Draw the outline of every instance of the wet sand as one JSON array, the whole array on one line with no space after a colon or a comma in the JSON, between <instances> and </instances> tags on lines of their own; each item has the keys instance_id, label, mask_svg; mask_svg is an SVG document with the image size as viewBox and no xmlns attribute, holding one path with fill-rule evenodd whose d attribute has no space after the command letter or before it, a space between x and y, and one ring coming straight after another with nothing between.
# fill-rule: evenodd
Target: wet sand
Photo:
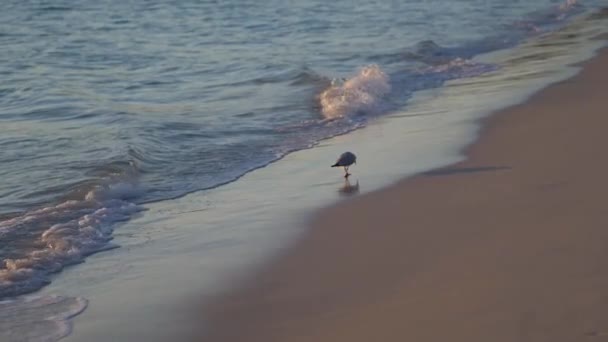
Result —
<instances>
[{"instance_id":1,"label":"wet sand","mask_svg":"<svg viewBox=\"0 0 608 342\"><path fill-rule=\"evenodd\" d=\"M292 248L248 282L248 286L210 303L204 331L196 340L229 342L234 341L417 341L608 341L608 212L606 208L608 157L604 150L608 143L608 53L605 49L599 56L588 62L576 77L549 87L522 104L506 109L486 120L481 138L467 150L467 159L460 163L408 179L386 189L357 197L322 211L313 221L310 231Z\"/></svg>"}]
</instances>

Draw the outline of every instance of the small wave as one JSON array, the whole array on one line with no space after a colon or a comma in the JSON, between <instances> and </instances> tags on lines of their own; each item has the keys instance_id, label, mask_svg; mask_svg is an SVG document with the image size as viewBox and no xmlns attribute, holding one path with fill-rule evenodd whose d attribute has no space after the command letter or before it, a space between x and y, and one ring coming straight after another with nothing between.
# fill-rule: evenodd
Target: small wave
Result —
<instances>
[{"instance_id":1,"label":"small wave","mask_svg":"<svg viewBox=\"0 0 608 342\"><path fill-rule=\"evenodd\" d=\"M602 20L608 18L608 7L604 7L602 8L601 8L587 17L587 20Z\"/></svg>"},{"instance_id":2,"label":"small wave","mask_svg":"<svg viewBox=\"0 0 608 342\"><path fill-rule=\"evenodd\" d=\"M522 29L530 34L537 35L555 29L555 25L562 24L564 20L579 12L582 8L582 7L578 0L566 0L561 3L548 10L535 12L531 14L525 19L517 21L512 24L517 28Z\"/></svg>"},{"instance_id":3,"label":"small wave","mask_svg":"<svg viewBox=\"0 0 608 342\"><path fill-rule=\"evenodd\" d=\"M406 60L414 61L432 65L444 63L452 58L450 55L449 50L439 45L432 40L425 40L417 43L411 51L407 51L403 53L403 58Z\"/></svg>"},{"instance_id":4,"label":"small wave","mask_svg":"<svg viewBox=\"0 0 608 342\"><path fill-rule=\"evenodd\" d=\"M77 315L86 309L88 303L86 299L79 297L47 296L30 296L10 300L0 301L0 340L7 341L55 342L70 334L72 328L69 319Z\"/></svg>"},{"instance_id":5,"label":"small wave","mask_svg":"<svg viewBox=\"0 0 608 342\"><path fill-rule=\"evenodd\" d=\"M566 0L566 1L558 6L558 9L561 11L567 11L571 9L573 7L578 5L578 0Z\"/></svg>"},{"instance_id":6,"label":"small wave","mask_svg":"<svg viewBox=\"0 0 608 342\"><path fill-rule=\"evenodd\" d=\"M18 295L34 291L49 283L49 275L59 271L65 266L82 262L84 257L93 253L116 247L109 244L114 224L118 222L128 220L133 214L142 210L141 206L128 201L141 190L133 183L115 183L95 186L80 200L67 200L57 204L26 212L20 215L0 222L0 242L5 248L0 251L0 298Z\"/></svg>"},{"instance_id":7,"label":"small wave","mask_svg":"<svg viewBox=\"0 0 608 342\"><path fill-rule=\"evenodd\" d=\"M468 59L457 57L442 64L434 65L421 70L422 73L442 73L451 74L451 78L463 78L477 76L487 72L496 70L498 66L493 64L481 63Z\"/></svg>"},{"instance_id":8,"label":"small wave","mask_svg":"<svg viewBox=\"0 0 608 342\"><path fill-rule=\"evenodd\" d=\"M143 191L137 184L125 182L119 182L121 183L116 183L104 185L98 185L94 187L91 191L89 191L85 197L85 201L114 200L126 200L135 198L141 195Z\"/></svg>"},{"instance_id":9,"label":"small wave","mask_svg":"<svg viewBox=\"0 0 608 342\"><path fill-rule=\"evenodd\" d=\"M294 86L311 85L317 86L320 85L327 85L331 82L329 79L318 74L312 71L307 68L300 72L291 80L290 85Z\"/></svg>"},{"instance_id":10,"label":"small wave","mask_svg":"<svg viewBox=\"0 0 608 342\"><path fill-rule=\"evenodd\" d=\"M382 109L383 97L390 92L391 88L388 75L380 69L379 65L370 65L364 67L353 77L344 81L340 80L334 80L330 86L319 95L319 101L323 116L328 119L334 119L357 113L375 113Z\"/></svg>"},{"instance_id":11,"label":"small wave","mask_svg":"<svg viewBox=\"0 0 608 342\"><path fill-rule=\"evenodd\" d=\"M492 38L472 42L461 46L447 47L438 44L432 40L423 40L398 52L380 55L375 55L374 58L383 61L388 64L405 63L404 68L410 70L416 70L422 68L431 68L436 67L438 71L443 67L453 64L462 63L462 61L467 61L479 54L494 50L503 46L504 42L500 39Z\"/></svg>"}]
</instances>

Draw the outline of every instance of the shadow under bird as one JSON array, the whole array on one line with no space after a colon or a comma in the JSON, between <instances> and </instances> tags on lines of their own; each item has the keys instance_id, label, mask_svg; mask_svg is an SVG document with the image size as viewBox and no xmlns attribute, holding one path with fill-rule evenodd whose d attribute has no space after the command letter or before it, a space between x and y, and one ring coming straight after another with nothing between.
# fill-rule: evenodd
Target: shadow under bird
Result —
<instances>
[{"instance_id":1,"label":"shadow under bird","mask_svg":"<svg viewBox=\"0 0 608 342\"><path fill-rule=\"evenodd\" d=\"M331 167L344 167L345 175L344 177L346 178L351 175L348 172L349 167L354 164L356 164L356 155L350 152L344 152L338 159L335 164L331 165Z\"/></svg>"}]
</instances>

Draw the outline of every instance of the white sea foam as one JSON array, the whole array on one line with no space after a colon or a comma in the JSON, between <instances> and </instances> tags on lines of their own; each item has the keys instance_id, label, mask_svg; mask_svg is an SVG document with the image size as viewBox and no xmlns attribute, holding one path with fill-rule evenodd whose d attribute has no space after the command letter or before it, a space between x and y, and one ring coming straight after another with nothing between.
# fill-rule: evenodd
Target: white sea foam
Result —
<instances>
[{"instance_id":1,"label":"white sea foam","mask_svg":"<svg viewBox=\"0 0 608 342\"><path fill-rule=\"evenodd\" d=\"M128 220L134 213L140 211L142 207L126 200L139 191L135 185L126 183L98 186L88 192L83 200L68 200L58 204L27 212L22 215L0 222L0 237L10 244L16 244L18 249L3 253L4 258L0 267L0 298L22 294L38 289L49 282L49 274L61 270L64 266L81 262L86 255L114 247L109 243L115 222Z\"/></svg>"},{"instance_id":2,"label":"white sea foam","mask_svg":"<svg viewBox=\"0 0 608 342\"><path fill-rule=\"evenodd\" d=\"M323 116L328 119L334 119L357 113L373 114L383 109L383 98L390 92L391 88L388 75L382 71L378 65L370 65L364 67L353 77L344 81L334 80L329 88L325 89L319 96L319 100Z\"/></svg>"}]
</instances>

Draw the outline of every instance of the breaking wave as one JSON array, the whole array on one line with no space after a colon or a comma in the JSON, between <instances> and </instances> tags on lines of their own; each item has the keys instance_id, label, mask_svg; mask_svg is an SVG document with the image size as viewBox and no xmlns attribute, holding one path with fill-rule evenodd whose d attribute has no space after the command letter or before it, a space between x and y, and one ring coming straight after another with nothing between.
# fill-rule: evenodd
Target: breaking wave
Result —
<instances>
[{"instance_id":1,"label":"breaking wave","mask_svg":"<svg viewBox=\"0 0 608 342\"><path fill-rule=\"evenodd\" d=\"M334 80L330 86L319 95L319 101L323 116L328 119L333 119L357 113L372 113L377 112L383 109L383 97L387 95L391 90L390 82L388 75L380 69L379 65L370 65L364 67L352 78L345 80Z\"/></svg>"},{"instance_id":2,"label":"breaking wave","mask_svg":"<svg viewBox=\"0 0 608 342\"><path fill-rule=\"evenodd\" d=\"M477 62L470 59L459 57L450 57L439 52L442 48L430 40L422 43L424 48L416 57L425 60L427 64L417 69L398 72L390 75L386 73L377 65L373 64L361 68L355 76L347 79L334 79L328 87L322 90L318 96L318 100L320 111L324 119L329 120L351 117L358 115L375 115L384 113L392 109L391 104L398 101L395 96L405 99L414 91L421 89L436 87L451 79L471 77L496 70L498 66L491 64ZM360 122L350 121L354 124Z\"/></svg>"},{"instance_id":3,"label":"breaking wave","mask_svg":"<svg viewBox=\"0 0 608 342\"><path fill-rule=\"evenodd\" d=\"M139 192L136 184L126 183L113 183L115 184L97 185L90 189L82 199L67 200L57 204L26 212L14 217L0 221L0 257L0 298L14 296L34 291L50 282L49 275L59 271L66 266L82 262L87 255L115 247L109 243L112 238L111 234L115 223L127 220L135 213L141 211L142 207L128 200Z\"/></svg>"}]
</instances>

